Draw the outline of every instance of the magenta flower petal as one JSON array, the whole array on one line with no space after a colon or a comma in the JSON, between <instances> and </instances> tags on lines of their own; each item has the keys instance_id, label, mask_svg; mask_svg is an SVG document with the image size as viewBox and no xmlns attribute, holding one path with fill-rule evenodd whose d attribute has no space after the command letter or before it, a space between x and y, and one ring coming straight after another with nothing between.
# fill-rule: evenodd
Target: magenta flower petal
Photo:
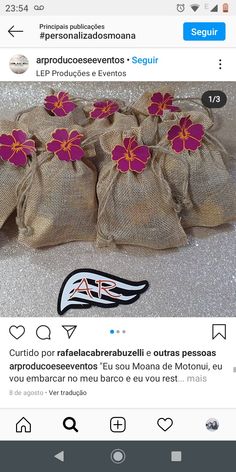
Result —
<instances>
[{"instance_id":1,"label":"magenta flower petal","mask_svg":"<svg viewBox=\"0 0 236 472\"><path fill-rule=\"evenodd\" d=\"M100 118L103 113L102 110L103 109L97 108L93 110L92 110L90 114L90 117L95 118L93 119Z\"/></svg>"},{"instance_id":2,"label":"magenta flower petal","mask_svg":"<svg viewBox=\"0 0 236 472\"><path fill-rule=\"evenodd\" d=\"M174 97L169 93L165 93L163 99L164 102L170 104L172 104Z\"/></svg>"},{"instance_id":3,"label":"magenta flower petal","mask_svg":"<svg viewBox=\"0 0 236 472\"><path fill-rule=\"evenodd\" d=\"M191 120L190 116L180 118L179 126L175 124L169 131L167 136L171 143L173 150L178 153L183 151L184 149L190 151L194 151L201 146L201 142L204 135L204 128L200 123L193 124L192 120Z\"/></svg>"},{"instance_id":4,"label":"magenta flower petal","mask_svg":"<svg viewBox=\"0 0 236 472\"><path fill-rule=\"evenodd\" d=\"M114 113L119 110L119 105L115 104L113 104L110 108L110 112L113 113Z\"/></svg>"},{"instance_id":5,"label":"magenta flower petal","mask_svg":"<svg viewBox=\"0 0 236 472\"><path fill-rule=\"evenodd\" d=\"M74 137L74 139L70 139L71 142L73 146L81 146L81 139L79 138L75 139Z\"/></svg>"},{"instance_id":6,"label":"magenta flower petal","mask_svg":"<svg viewBox=\"0 0 236 472\"><path fill-rule=\"evenodd\" d=\"M145 169L147 162L150 157L150 149L146 146L139 146L135 137L134 136L129 138L125 138L123 141L123 146L118 145L113 149L112 154L112 159L117 161L117 169L121 172L128 172L129 169L134 172L141 172Z\"/></svg>"},{"instance_id":7,"label":"magenta flower petal","mask_svg":"<svg viewBox=\"0 0 236 472\"><path fill-rule=\"evenodd\" d=\"M181 131L181 130L180 126L176 125L174 125L168 132L168 140L171 140L178 136Z\"/></svg>"},{"instance_id":8,"label":"magenta flower petal","mask_svg":"<svg viewBox=\"0 0 236 472\"><path fill-rule=\"evenodd\" d=\"M94 105L95 108L101 108L101 109L105 107L107 104L107 102L101 101L97 101L99 102L95 102Z\"/></svg>"},{"instance_id":9,"label":"magenta flower petal","mask_svg":"<svg viewBox=\"0 0 236 472\"><path fill-rule=\"evenodd\" d=\"M124 157L125 153L126 153L126 149L122 146L119 145L115 146L115 147L112 152L112 159L114 160L118 160Z\"/></svg>"},{"instance_id":10,"label":"magenta flower petal","mask_svg":"<svg viewBox=\"0 0 236 472\"><path fill-rule=\"evenodd\" d=\"M47 150L57 156L60 160L67 161L74 161L82 159L85 155L85 151L81 146L81 140L84 136L76 130L69 131L66 129L56 129L52 135L56 139L51 141L52 142L47 143Z\"/></svg>"},{"instance_id":11,"label":"magenta flower petal","mask_svg":"<svg viewBox=\"0 0 236 472\"><path fill-rule=\"evenodd\" d=\"M27 158L26 154L22 151L18 151L18 152L13 154L13 156L8 161L17 166L21 166L23 167L25 166L27 162Z\"/></svg>"},{"instance_id":12,"label":"magenta flower petal","mask_svg":"<svg viewBox=\"0 0 236 472\"><path fill-rule=\"evenodd\" d=\"M60 129L54 130L56 131L52 133L52 137L57 140L61 142L66 141L69 139L69 135L67 130L63 128L64 129Z\"/></svg>"},{"instance_id":13,"label":"magenta flower petal","mask_svg":"<svg viewBox=\"0 0 236 472\"><path fill-rule=\"evenodd\" d=\"M28 139L27 134L23 130L17 129L18 130L13 130L11 135L4 135L0 136L0 156L3 160L8 161L13 164L17 166L22 166L26 165L27 161L27 156L31 156L35 149L35 143L32 139Z\"/></svg>"},{"instance_id":14,"label":"magenta flower petal","mask_svg":"<svg viewBox=\"0 0 236 472\"><path fill-rule=\"evenodd\" d=\"M54 106L54 109L52 111L55 116L57 116L62 117L67 115L67 113L64 109L64 104L63 107L58 108L60 107L55 108Z\"/></svg>"},{"instance_id":15,"label":"magenta flower petal","mask_svg":"<svg viewBox=\"0 0 236 472\"><path fill-rule=\"evenodd\" d=\"M128 149L132 150L138 146L138 144L135 138L133 137L131 138L125 138L123 142L124 143L124 147L127 149L130 148Z\"/></svg>"},{"instance_id":16,"label":"magenta flower petal","mask_svg":"<svg viewBox=\"0 0 236 472\"><path fill-rule=\"evenodd\" d=\"M193 124L188 128L188 132L189 132L191 136L199 140L201 140L204 135L204 127L200 124Z\"/></svg>"},{"instance_id":17,"label":"magenta flower petal","mask_svg":"<svg viewBox=\"0 0 236 472\"><path fill-rule=\"evenodd\" d=\"M71 100L69 98L69 94L66 92L60 92L56 95L52 95L45 98L45 102L44 102L46 110L51 111L51 113L57 116L61 117L65 116L76 108L76 104Z\"/></svg>"},{"instance_id":18,"label":"magenta flower petal","mask_svg":"<svg viewBox=\"0 0 236 472\"><path fill-rule=\"evenodd\" d=\"M168 108L169 111L174 112L179 112L182 110L180 108L176 106L170 105Z\"/></svg>"},{"instance_id":19,"label":"magenta flower petal","mask_svg":"<svg viewBox=\"0 0 236 472\"><path fill-rule=\"evenodd\" d=\"M172 148L173 148L175 152L179 153L183 151L184 147L184 141L180 138L179 137L175 138L172 142Z\"/></svg>"},{"instance_id":20,"label":"magenta flower petal","mask_svg":"<svg viewBox=\"0 0 236 472\"><path fill-rule=\"evenodd\" d=\"M139 159L134 159L134 160L130 162L130 169L135 172L140 173L145 169L145 163L140 161Z\"/></svg>"},{"instance_id":21,"label":"magenta flower petal","mask_svg":"<svg viewBox=\"0 0 236 472\"><path fill-rule=\"evenodd\" d=\"M129 171L129 161L124 158L122 158L118 161L117 165L117 169L121 172L125 173Z\"/></svg>"},{"instance_id":22,"label":"magenta flower petal","mask_svg":"<svg viewBox=\"0 0 236 472\"><path fill-rule=\"evenodd\" d=\"M65 151L61 149L62 150L57 151L56 155L57 155L60 160L66 161L70 161L71 159L70 160L70 155L69 151Z\"/></svg>"},{"instance_id":23,"label":"magenta flower petal","mask_svg":"<svg viewBox=\"0 0 236 472\"><path fill-rule=\"evenodd\" d=\"M24 148L27 148L25 149L29 148L30 151L35 151L36 147L35 149L35 142L32 140L26 140L23 144Z\"/></svg>"},{"instance_id":24,"label":"magenta flower petal","mask_svg":"<svg viewBox=\"0 0 236 472\"><path fill-rule=\"evenodd\" d=\"M71 112L76 108L76 104L72 103L74 102L69 101L68 102L64 102L63 107L64 111L65 109L66 114L70 113Z\"/></svg>"},{"instance_id":25,"label":"magenta flower petal","mask_svg":"<svg viewBox=\"0 0 236 472\"><path fill-rule=\"evenodd\" d=\"M173 106L173 102L174 98L170 93L165 93L164 95L159 92L156 92L151 98L151 103L148 109L149 114L157 116L161 116L167 111L172 111L170 112L176 111L180 111L179 107L177 107Z\"/></svg>"},{"instance_id":26,"label":"magenta flower petal","mask_svg":"<svg viewBox=\"0 0 236 472\"><path fill-rule=\"evenodd\" d=\"M102 119L107 117L111 115L109 114L108 116L108 112L101 111L99 116L97 116L98 119Z\"/></svg>"},{"instance_id":27,"label":"magenta flower petal","mask_svg":"<svg viewBox=\"0 0 236 472\"><path fill-rule=\"evenodd\" d=\"M157 115L162 116L163 114L163 110L161 109L159 104L157 103L151 103L153 104L149 106L148 109L149 114L153 115Z\"/></svg>"},{"instance_id":28,"label":"magenta flower petal","mask_svg":"<svg viewBox=\"0 0 236 472\"><path fill-rule=\"evenodd\" d=\"M106 100L108 101L98 101L94 103L94 108L90 113L90 117L94 119L100 119L108 117L113 114L117 111L119 110L119 106L117 103L110 100Z\"/></svg>"},{"instance_id":29,"label":"magenta flower petal","mask_svg":"<svg viewBox=\"0 0 236 472\"><path fill-rule=\"evenodd\" d=\"M68 100L69 94L66 92L62 91L58 93L58 98L61 102L62 101Z\"/></svg>"},{"instance_id":30,"label":"magenta flower petal","mask_svg":"<svg viewBox=\"0 0 236 472\"><path fill-rule=\"evenodd\" d=\"M55 107L54 103L49 103L49 101L46 105L45 103L45 108L49 111L53 110Z\"/></svg>"},{"instance_id":31,"label":"magenta flower petal","mask_svg":"<svg viewBox=\"0 0 236 472\"><path fill-rule=\"evenodd\" d=\"M15 153L13 149L11 147L7 146L2 146L4 147L0 147L0 157L5 161L9 160L14 154Z\"/></svg>"},{"instance_id":32,"label":"magenta flower petal","mask_svg":"<svg viewBox=\"0 0 236 472\"><path fill-rule=\"evenodd\" d=\"M72 130L69 135L69 139L71 140L72 138L74 143L75 143L74 138L76 138L76 140L80 140L81 141L84 137L84 135L75 130Z\"/></svg>"},{"instance_id":33,"label":"magenta flower petal","mask_svg":"<svg viewBox=\"0 0 236 472\"><path fill-rule=\"evenodd\" d=\"M52 96L47 96L45 99L46 104L56 104L54 103L58 101L58 97L54 95L50 95Z\"/></svg>"},{"instance_id":34,"label":"magenta flower petal","mask_svg":"<svg viewBox=\"0 0 236 472\"><path fill-rule=\"evenodd\" d=\"M150 151L148 147L146 146L140 146L134 149L135 156L136 156L142 161L145 163L147 162L150 157Z\"/></svg>"},{"instance_id":35,"label":"magenta flower petal","mask_svg":"<svg viewBox=\"0 0 236 472\"><path fill-rule=\"evenodd\" d=\"M52 141L47 144L47 150L50 152L55 153L61 149L61 142L57 141Z\"/></svg>"},{"instance_id":36,"label":"magenta flower petal","mask_svg":"<svg viewBox=\"0 0 236 472\"><path fill-rule=\"evenodd\" d=\"M14 139L12 135L2 134L0 137L0 146L1 144L6 145L12 145L14 141Z\"/></svg>"},{"instance_id":37,"label":"magenta flower petal","mask_svg":"<svg viewBox=\"0 0 236 472\"><path fill-rule=\"evenodd\" d=\"M181 128L185 128L186 129L193 124L192 123L192 122L189 116L185 117L184 117L180 119L180 123L179 123Z\"/></svg>"},{"instance_id":38,"label":"magenta flower petal","mask_svg":"<svg viewBox=\"0 0 236 472\"><path fill-rule=\"evenodd\" d=\"M185 149L194 151L195 150L201 146L201 141L199 141L196 139L192 137L190 137L185 140Z\"/></svg>"},{"instance_id":39,"label":"magenta flower petal","mask_svg":"<svg viewBox=\"0 0 236 472\"><path fill-rule=\"evenodd\" d=\"M154 93L151 98L151 101L155 103L159 103L158 104L162 103L163 99L163 95L159 92L155 93Z\"/></svg>"},{"instance_id":40,"label":"magenta flower petal","mask_svg":"<svg viewBox=\"0 0 236 472\"><path fill-rule=\"evenodd\" d=\"M81 160L85 155L85 153L83 149L81 147L77 146L72 146L70 152L72 162L73 161L77 160Z\"/></svg>"},{"instance_id":41,"label":"magenta flower petal","mask_svg":"<svg viewBox=\"0 0 236 472\"><path fill-rule=\"evenodd\" d=\"M14 137L15 141L16 141L20 143L24 143L27 138L27 134L24 131L20 130L13 130L12 135Z\"/></svg>"}]
</instances>

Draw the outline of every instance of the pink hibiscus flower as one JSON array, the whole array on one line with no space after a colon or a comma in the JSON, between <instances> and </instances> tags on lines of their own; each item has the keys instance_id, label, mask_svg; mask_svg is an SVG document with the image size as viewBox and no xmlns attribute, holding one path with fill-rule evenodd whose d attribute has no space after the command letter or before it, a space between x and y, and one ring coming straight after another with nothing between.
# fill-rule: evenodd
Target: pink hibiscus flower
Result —
<instances>
[{"instance_id":1,"label":"pink hibiscus flower","mask_svg":"<svg viewBox=\"0 0 236 472\"><path fill-rule=\"evenodd\" d=\"M11 134L2 134L0 137L0 156L4 161L8 161L16 166L25 166L27 163L27 158L32 155L32 153L36 151L35 144L33 140L29 139L26 133L19 129L15 129L17 130L13 130Z\"/></svg>"},{"instance_id":2,"label":"pink hibiscus flower","mask_svg":"<svg viewBox=\"0 0 236 472\"><path fill-rule=\"evenodd\" d=\"M167 93L163 94L159 92L152 94L151 100L151 104L148 108L148 111L150 115L161 116L164 114L164 111L177 112L181 111L179 107L173 105L173 102L174 98L171 94Z\"/></svg>"},{"instance_id":3,"label":"pink hibiscus flower","mask_svg":"<svg viewBox=\"0 0 236 472\"><path fill-rule=\"evenodd\" d=\"M71 100L69 98L69 94L66 92L61 91L63 92L60 92L56 95L47 96L45 99L44 103L45 105L45 109L49 111L54 115L59 116L65 116L71 112L76 108L76 104Z\"/></svg>"},{"instance_id":4,"label":"pink hibiscus flower","mask_svg":"<svg viewBox=\"0 0 236 472\"><path fill-rule=\"evenodd\" d=\"M90 117L94 119L101 119L110 116L119 110L119 105L115 102L111 100L105 100L107 101L102 101L94 103L94 108L90 113Z\"/></svg>"},{"instance_id":5,"label":"pink hibiscus flower","mask_svg":"<svg viewBox=\"0 0 236 472\"><path fill-rule=\"evenodd\" d=\"M81 141L84 136L75 130L70 131L70 132L66 129L56 129L52 134L53 140L47 143L47 151L51 152L57 156L60 160L67 161L73 161L80 160L84 157L85 153L81 145Z\"/></svg>"},{"instance_id":6,"label":"pink hibiscus flower","mask_svg":"<svg viewBox=\"0 0 236 472\"><path fill-rule=\"evenodd\" d=\"M123 146L119 145L115 146L115 147L112 151L112 160L117 161L117 168L120 172L125 173L129 171L132 171L137 173L141 173L145 168L150 157L151 157L149 148L146 146L139 146L137 141L135 137L131 137L123 139Z\"/></svg>"},{"instance_id":7,"label":"pink hibiscus flower","mask_svg":"<svg viewBox=\"0 0 236 472\"><path fill-rule=\"evenodd\" d=\"M180 153L184 150L194 151L201 146L204 135L204 128L202 124L193 124L193 123L189 116L181 118L179 125L175 125L169 130L168 135L168 139L171 143L172 148L176 153Z\"/></svg>"}]
</instances>

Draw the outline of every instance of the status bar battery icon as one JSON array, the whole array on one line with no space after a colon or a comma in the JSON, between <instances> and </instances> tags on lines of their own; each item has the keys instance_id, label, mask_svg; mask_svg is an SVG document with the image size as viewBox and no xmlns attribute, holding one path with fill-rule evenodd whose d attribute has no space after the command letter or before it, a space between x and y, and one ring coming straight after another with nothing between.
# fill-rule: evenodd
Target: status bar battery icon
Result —
<instances>
[{"instance_id":1,"label":"status bar battery icon","mask_svg":"<svg viewBox=\"0 0 236 472\"><path fill-rule=\"evenodd\" d=\"M227 3L223 3L222 8L223 13L228 13L229 11L229 4Z\"/></svg>"}]
</instances>

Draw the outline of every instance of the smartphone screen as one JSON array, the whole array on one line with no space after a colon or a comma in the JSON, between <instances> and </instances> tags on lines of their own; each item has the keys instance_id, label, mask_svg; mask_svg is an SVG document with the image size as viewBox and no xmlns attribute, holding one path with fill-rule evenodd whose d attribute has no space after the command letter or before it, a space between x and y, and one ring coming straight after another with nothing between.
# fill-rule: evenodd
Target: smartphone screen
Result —
<instances>
[{"instance_id":1,"label":"smartphone screen","mask_svg":"<svg viewBox=\"0 0 236 472\"><path fill-rule=\"evenodd\" d=\"M0 4L1 69L0 74L0 216L0 461L3 472L59 471L107 472L176 471L234 470L236 457L236 352L235 292L236 276L236 134L235 27L236 7L233 3L201 2L197 3L155 2L136 3L99 1L82 4L71 0L66 3L42 0L38 2Z\"/></svg>"}]
</instances>

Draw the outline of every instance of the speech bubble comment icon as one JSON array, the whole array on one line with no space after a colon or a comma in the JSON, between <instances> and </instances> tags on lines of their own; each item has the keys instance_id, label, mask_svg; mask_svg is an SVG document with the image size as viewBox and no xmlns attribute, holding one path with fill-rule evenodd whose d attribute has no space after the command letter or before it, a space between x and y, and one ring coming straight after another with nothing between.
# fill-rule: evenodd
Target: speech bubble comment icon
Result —
<instances>
[{"instance_id":1,"label":"speech bubble comment icon","mask_svg":"<svg viewBox=\"0 0 236 472\"><path fill-rule=\"evenodd\" d=\"M41 340L50 340L51 338L51 332L50 328L46 325L40 325L36 330L36 336Z\"/></svg>"}]
</instances>

